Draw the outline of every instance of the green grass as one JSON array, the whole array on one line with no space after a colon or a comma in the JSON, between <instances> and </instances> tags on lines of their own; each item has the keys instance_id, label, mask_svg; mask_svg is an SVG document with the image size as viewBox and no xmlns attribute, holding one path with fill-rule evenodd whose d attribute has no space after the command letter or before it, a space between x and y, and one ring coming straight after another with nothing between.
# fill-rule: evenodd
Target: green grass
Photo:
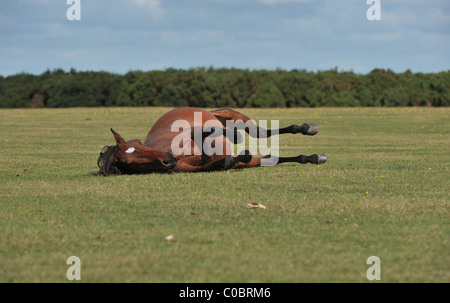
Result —
<instances>
[{"instance_id":1,"label":"green grass","mask_svg":"<svg viewBox=\"0 0 450 303\"><path fill-rule=\"evenodd\" d=\"M144 138L152 125L168 108L110 108L106 109L86 109L0 110L0 282L66 282L66 259L73 255L81 258L82 282L366 282L367 257L380 256L382 282L450 282L449 254L450 130L450 108L345 108L241 110L254 119L280 119L280 126L313 121L321 127L318 136L286 135L280 136L281 156L295 156L299 154L326 153L329 161L322 166L285 163L279 166L211 173L101 177L90 176L96 169L96 161L102 146L115 143L108 128L112 127L127 139ZM264 204L268 209L247 209L246 205L253 202ZM170 243L163 239L172 234L178 241Z\"/></svg>"}]
</instances>

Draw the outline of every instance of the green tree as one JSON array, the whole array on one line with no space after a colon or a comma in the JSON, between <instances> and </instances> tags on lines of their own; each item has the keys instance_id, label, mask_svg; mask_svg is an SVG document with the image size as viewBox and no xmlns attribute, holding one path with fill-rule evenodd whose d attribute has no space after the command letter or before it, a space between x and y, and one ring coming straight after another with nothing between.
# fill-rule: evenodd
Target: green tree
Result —
<instances>
[{"instance_id":1,"label":"green tree","mask_svg":"<svg viewBox=\"0 0 450 303\"><path fill-rule=\"evenodd\" d=\"M260 107L264 108L271 107L285 107L285 100L283 96L277 87L273 83L269 82L264 84L251 95L247 103L255 107Z\"/></svg>"}]
</instances>

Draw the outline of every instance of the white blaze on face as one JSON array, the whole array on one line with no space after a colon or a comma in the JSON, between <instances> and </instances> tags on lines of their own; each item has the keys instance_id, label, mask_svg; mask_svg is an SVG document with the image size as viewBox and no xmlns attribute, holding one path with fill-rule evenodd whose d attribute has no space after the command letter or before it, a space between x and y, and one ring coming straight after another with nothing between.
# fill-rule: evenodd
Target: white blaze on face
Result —
<instances>
[{"instance_id":1,"label":"white blaze on face","mask_svg":"<svg viewBox=\"0 0 450 303\"><path fill-rule=\"evenodd\" d=\"M127 150L126 149L126 153L129 154L133 153L135 150L135 148L131 147Z\"/></svg>"}]
</instances>

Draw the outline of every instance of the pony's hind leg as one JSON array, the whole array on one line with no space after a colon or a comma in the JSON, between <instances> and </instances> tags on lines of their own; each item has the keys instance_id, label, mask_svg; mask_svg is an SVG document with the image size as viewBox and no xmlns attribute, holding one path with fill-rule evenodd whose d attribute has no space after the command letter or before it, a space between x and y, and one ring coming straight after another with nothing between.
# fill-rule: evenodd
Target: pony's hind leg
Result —
<instances>
[{"instance_id":1,"label":"pony's hind leg","mask_svg":"<svg viewBox=\"0 0 450 303\"><path fill-rule=\"evenodd\" d=\"M253 158L250 162L246 163L237 163L234 168L246 168L263 166L272 166L284 163L296 163L305 164L309 163L314 164L323 164L327 162L327 157L322 154L314 154L312 155L302 155L295 157L282 157L268 156L260 158ZM266 163L262 163L264 159Z\"/></svg>"},{"instance_id":2,"label":"pony's hind leg","mask_svg":"<svg viewBox=\"0 0 450 303\"><path fill-rule=\"evenodd\" d=\"M210 112L226 127L227 125L227 121L235 121L235 128L240 129L245 129L245 131L255 138L267 138L275 134L284 134L288 133L293 134L301 133L304 135L308 135L312 136L317 134L319 130L318 125L311 123L305 123L300 126L298 125L292 125L287 127L274 130L270 130L259 127L247 116L239 112L235 111L231 109L222 109Z\"/></svg>"},{"instance_id":3,"label":"pony's hind leg","mask_svg":"<svg viewBox=\"0 0 450 303\"><path fill-rule=\"evenodd\" d=\"M315 154L311 155L302 155L295 157L279 157L278 160L278 164L283 163L292 162L296 162L301 164L305 164L309 163L314 164L323 164L327 162L327 158L326 155L322 154Z\"/></svg>"}]
</instances>

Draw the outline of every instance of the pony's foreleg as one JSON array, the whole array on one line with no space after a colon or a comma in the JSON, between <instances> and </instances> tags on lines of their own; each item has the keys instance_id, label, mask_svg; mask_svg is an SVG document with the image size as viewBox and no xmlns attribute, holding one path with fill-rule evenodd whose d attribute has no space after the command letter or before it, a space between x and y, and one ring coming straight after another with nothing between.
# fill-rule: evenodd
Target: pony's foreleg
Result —
<instances>
[{"instance_id":1,"label":"pony's foreleg","mask_svg":"<svg viewBox=\"0 0 450 303\"><path fill-rule=\"evenodd\" d=\"M296 157L282 157L268 156L260 158L254 158L248 163L237 163L234 168L243 168L258 167L263 165L266 166L271 166L290 162L304 164L310 163L313 164L322 164L326 163L327 159L326 155L320 154L314 154L309 156L305 155L301 155ZM262 163L263 160L266 160L266 164Z\"/></svg>"},{"instance_id":2,"label":"pony's foreleg","mask_svg":"<svg viewBox=\"0 0 450 303\"><path fill-rule=\"evenodd\" d=\"M223 109L221 110L216 110L211 112L224 126L228 126L227 125L226 121L234 121L236 126L239 129L244 129L251 136L255 138L267 138L275 134L284 134L288 133L293 134L301 133L304 135L308 135L312 136L318 133L319 130L317 125L312 123L305 123L300 126L298 125L292 125L287 127L274 130L269 130L258 126L247 116L239 112L235 111L231 109ZM241 121L244 123L237 123Z\"/></svg>"},{"instance_id":3,"label":"pony's foreleg","mask_svg":"<svg viewBox=\"0 0 450 303\"><path fill-rule=\"evenodd\" d=\"M173 170L173 172L204 172L211 171L226 170L234 168L238 163L245 164L251 162L252 158L251 154L247 151L242 154L238 156L226 156L218 160L213 160L205 162L204 157L200 156L196 156L186 157L179 160Z\"/></svg>"}]
</instances>

